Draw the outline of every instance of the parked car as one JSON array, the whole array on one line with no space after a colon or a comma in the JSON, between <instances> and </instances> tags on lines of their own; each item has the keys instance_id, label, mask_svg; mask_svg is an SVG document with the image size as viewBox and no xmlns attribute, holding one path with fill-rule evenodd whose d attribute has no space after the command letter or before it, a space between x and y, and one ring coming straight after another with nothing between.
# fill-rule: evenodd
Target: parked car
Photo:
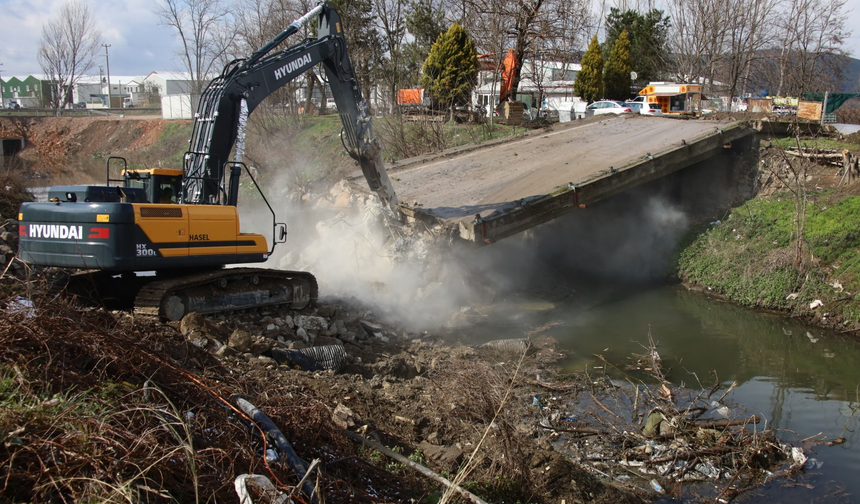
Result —
<instances>
[{"instance_id":1,"label":"parked car","mask_svg":"<svg viewBox=\"0 0 860 504\"><path fill-rule=\"evenodd\" d=\"M662 109L658 103L644 103L638 111L640 115L659 116L663 115Z\"/></svg>"},{"instance_id":2,"label":"parked car","mask_svg":"<svg viewBox=\"0 0 860 504\"><path fill-rule=\"evenodd\" d=\"M626 102L623 104L629 106L632 110L634 114L646 115L653 116L662 116L663 114L659 104L655 103L633 102Z\"/></svg>"},{"instance_id":3,"label":"parked car","mask_svg":"<svg viewBox=\"0 0 860 504\"><path fill-rule=\"evenodd\" d=\"M21 108L19 103L12 101L11 101L6 104L6 108L13 109L15 109L16 110Z\"/></svg>"},{"instance_id":4,"label":"parked car","mask_svg":"<svg viewBox=\"0 0 860 504\"><path fill-rule=\"evenodd\" d=\"M602 100L593 103L587 106L585 114L587 118L594 115L611 114L615 114L617 115L631 113L633 112L632 108L628 105L619 101L609 100Z\"/></svg>"}]
</instances>

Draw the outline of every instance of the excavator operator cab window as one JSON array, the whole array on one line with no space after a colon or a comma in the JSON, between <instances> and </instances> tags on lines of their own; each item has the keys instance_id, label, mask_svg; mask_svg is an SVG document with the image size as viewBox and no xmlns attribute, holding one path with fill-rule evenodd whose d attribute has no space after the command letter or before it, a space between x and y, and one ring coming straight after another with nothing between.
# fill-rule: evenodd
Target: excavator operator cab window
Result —
<instances>
[{"instance_id":1,"label":"excavator operator cab window","mask_svg":"<svg viewBox=\"0 0 860 504\"><path fill-rule=\"evenodd\" d=\"M161 189L160 203L175 203L175 199L172 187L170 186L166 186Z\"/></svg>"},{"instance_id":2,"label":"excavator operator cab window","mask_svg":"<svg viewBox=\"0 0 860 504\"><path fill-rule=\"evenodd\" d=\"M161 178L158 182L158 198L156 201L160 203L176 203L179 192L179 185L180 181L178 177L171 177L169 178Z\"/></svg>"}]
</instances>

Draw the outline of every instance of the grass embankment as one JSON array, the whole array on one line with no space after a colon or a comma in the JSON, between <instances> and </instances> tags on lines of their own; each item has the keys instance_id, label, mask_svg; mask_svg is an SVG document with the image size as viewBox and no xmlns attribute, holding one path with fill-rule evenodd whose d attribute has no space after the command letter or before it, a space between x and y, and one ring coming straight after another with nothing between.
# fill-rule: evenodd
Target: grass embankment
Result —
<instances>
[{"instance_id":1,"label":"grass embankment","mask_svg":"<svg viewBox=\"0 0 860 504\"><path fill-rule=\"evenodd\" d=\"M844 330L860 331L860 304L857 294L860 289L860 196L856 195L860 182L838 185L839 177L832 177L837 168L802 164L810 161L790 159L772 148L768 165L784 172L775 178L786 183L781 189L755 198L732 210L722 219L698 230L682 250L678 262L678 276L692 288L700 288L747 307L779 311L812 320L819 324ZM798 142L785 141L774 145L797 146ZM762 168L762 179L766 179L769 168ZM846 145L855 151L860 150L859 145Z\"/></svg>"}]
</instances>

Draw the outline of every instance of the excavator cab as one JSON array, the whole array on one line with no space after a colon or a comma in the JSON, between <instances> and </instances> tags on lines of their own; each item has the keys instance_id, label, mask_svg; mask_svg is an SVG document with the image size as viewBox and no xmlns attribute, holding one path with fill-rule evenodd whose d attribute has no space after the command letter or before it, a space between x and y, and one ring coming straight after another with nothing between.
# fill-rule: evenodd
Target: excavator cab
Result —
<instances>
[{"instance_id":1,"label":"excavator cab","mask_svg":"<svg viewBox=\"0 0 860 504\"><path fill-rule=\"evenodd\" d=\"M181 190L183 171L178 169L150 168L148 169L127 169L122 172L123 187L142 188L145 192L147 196L147 200L152 203L176 203Z\"/></svg>"}]
</instances>

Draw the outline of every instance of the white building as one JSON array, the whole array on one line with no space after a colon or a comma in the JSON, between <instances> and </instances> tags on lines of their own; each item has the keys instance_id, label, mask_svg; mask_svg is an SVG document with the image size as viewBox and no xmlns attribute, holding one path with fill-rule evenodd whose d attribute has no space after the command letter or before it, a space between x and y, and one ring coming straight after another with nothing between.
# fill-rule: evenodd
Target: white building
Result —
<instances>
[{"instance_id":1,"label":"white building","mask_svg":"<svg viewBox=\"0 0 860 504\"><path fill-rule=\"evenodd\" d=\"M192 84L193 80L190 73L186 72L153 71L143 79L143 85L151 83L158 88L159 93L162 97L172 95L190 95L192 88Z\"/></svg>"},{"instance_id":2,"label":"white building","mask_svg":"<svg viewBox=\"0 0 860 504\"><path fill-rule=\"evenodd\" d=\"M536 108L570 112L571 105L581 100L574 96L573 84L581 68L580 64L541 60L525 60L522 65L521 78L515 99L524 103L526 110ZM483 106L490 113L498 106L503 72L498 69L498 61L493 62L490 55L484 59L478 78L478 85L473 92L473 106Z\"/></svg>"},{"instance_id":3,"label":"white building","mask_svg":"<svg viewBox=\"0 0 860 504\"><path fill-rule=\"evenodd\" d=\"M143 78L132 76L110 76L110 91L108 90L107 75L90 75L81 77L76 84L73 95L74 104L85 103L87 107L101 106L108 107L108 95L112 98L114 107L121 107L136 106L142 104Z\"/></svg>"}]
</instances>

